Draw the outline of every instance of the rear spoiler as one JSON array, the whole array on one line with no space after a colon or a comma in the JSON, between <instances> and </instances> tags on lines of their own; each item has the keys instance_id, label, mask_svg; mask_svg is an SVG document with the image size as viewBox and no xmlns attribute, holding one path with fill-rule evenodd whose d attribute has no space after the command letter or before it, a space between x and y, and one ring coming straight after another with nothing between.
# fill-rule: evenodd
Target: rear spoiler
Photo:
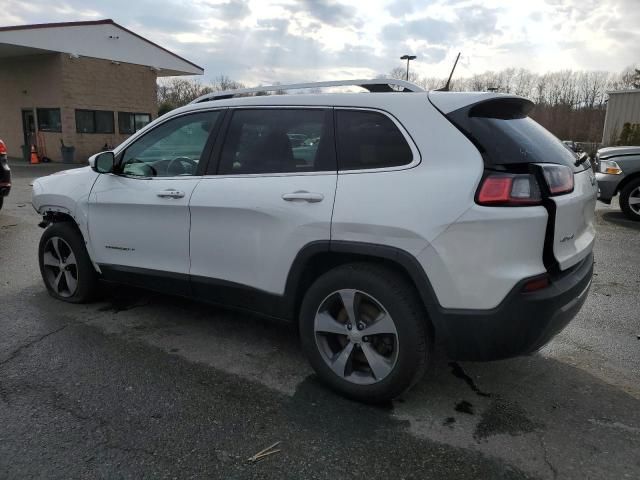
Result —
<instances>
[{"instance_id":1,"label":"rear spoiler","mask_svg":"<svg viewBox=\"0 0 640 480\"><path fill-rule=\"evenodd\" d=\"M442 113L447 115L457 110L468 108L482 104L492 105L498 105L504 102L513 102L514 106L519 102L525 102L533 107L533 103L523 97L512 95L502 94L491 92L454 92L432 91L428 93L429 102Z\"/></svg>"},{"instance_id":2,"label":"rear spoiler","mask_svg":"<svg viewBox=\"0 0 640 480\"><path fill-rule=\"evenodd\" d=\"M523 98L515 97L507 97L505 98L495 98L482 101L461 110L467 110L468 117L476 117L491 118L506 119L523 118L527 116L534 106L533 102ZM450 115L456 115L456 112L452 112Z\"/></svg>"}]
</instances>

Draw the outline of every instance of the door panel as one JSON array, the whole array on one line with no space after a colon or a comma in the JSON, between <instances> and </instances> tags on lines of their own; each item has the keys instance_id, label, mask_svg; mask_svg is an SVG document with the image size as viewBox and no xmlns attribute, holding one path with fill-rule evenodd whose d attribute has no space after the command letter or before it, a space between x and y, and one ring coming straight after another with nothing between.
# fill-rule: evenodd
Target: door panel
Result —
<instances>
[{"instance_id":1,"label":"door panel","mask_svg":"<svg viewBox=\"0 0 640 480\"><path fill-rule=\"evenodd\" d=\"M219 161L214 176L205 176L195 189L190 203L191 219L191 279L195 294L214 299L220 296L220 281L249 287L244 295L227 301L250 303L249 295L264 298L263 292L282 296L290 268L298 252L310 242L330 239L330 228L337 177L332 110L327 108L285 107L252 108L231 110L224 140L218 145Z\"/></svg>"},{"instance_id":2,"label":"door panel","mask_svg":"<svg viewBox=\"0 0 640 480\"><path fill-rule=\"evenodd\" d=\"M188 200L201 177L163 178L140 179L114 175L101 175L94 186L89 203L89 232L93 246L96 263L116 265L187 274L189 270L189 217ZM165 195L175 193L177 197Z\"/></svg>"},{"instance_id":3,"label":"door panel","mask_svg":"<svg viewBox=\"0 0 640 480\"><path fill-rule=\"evenodd\" d=\"M89 200L89 231L96 263L108 266L105 271L116 271L127 276L131 283L140 284L146 275L150 288L163 289L154 277L170 274L184 281L174 289L168 288L173 293L188 294L190 216L188 202L201 177L194 175L204 168L200 160L208 157L223 111L200 111L171 118L145 133L117 155L120 161L117 174L100 175L93 188ZM116 279L123 280L122 274Z\"/></svg>"},{"instance_id":4,"label":"door panel","mask_svg":"<svg viewBox=\"0 0 640 480\"><path fill-rule=\"evenodd\" d=\"M205 177L196 187L190 203L191 217L191 272L194 288L197 288L199 276L236 283L275 294L283 294L289 270L298 252L310 242L330 239L330 226L337 175L333 173L321 174L273 176ZM206 296L206 291L195 292ZM294 194L292 199L288 194Z\"/></svg>"}]
</instances>

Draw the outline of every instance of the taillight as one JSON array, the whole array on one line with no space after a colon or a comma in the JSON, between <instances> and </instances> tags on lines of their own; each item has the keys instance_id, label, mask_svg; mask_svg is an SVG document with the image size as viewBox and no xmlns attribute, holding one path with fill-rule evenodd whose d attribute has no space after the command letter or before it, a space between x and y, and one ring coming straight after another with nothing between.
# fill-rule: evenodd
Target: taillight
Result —
<instances>
[{"instance_id":1,"label":"taillight","mask_svg":"<svg viewBox=\"0 0 640 480\"><path fill-rule=\"evenodd\" d=\"M7 155L7 149L5 144L1 139L0 141L0 155Z\"/></svg>"},{"instance_id":2,"label":"taillight","mask_svg":"<svg viewBox=\"0 0 640 480\"><path fill-rule=\"evenodd\" d=\"M543 174L551 195L558 195L572 192L574 188L574 176L572 168L563 165L551 164L538 164L542 169Z\"/></svg>"},{"instance_id":3,"label":"taillight","mask_svg":"<svg viewBox=\"0 0 640 480\"><path fill-rule=\"evenodd\" d=\"M541 193L538 184L534 175L528 174L490 173L483 178L480 188L479 188L476 200L478 204L490 206L518 206L537 205L541 204Z\"/></svg>"}]
</instances>

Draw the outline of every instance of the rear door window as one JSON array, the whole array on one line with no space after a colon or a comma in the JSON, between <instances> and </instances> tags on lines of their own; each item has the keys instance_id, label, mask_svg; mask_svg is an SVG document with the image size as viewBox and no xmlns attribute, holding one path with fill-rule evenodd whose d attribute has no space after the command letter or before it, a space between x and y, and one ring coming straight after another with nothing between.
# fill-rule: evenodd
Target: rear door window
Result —
<instances>
[{"instance_id":1,"label":"rear door window","mask_svg":"<svg viewBox=\"0 0 640 480\"><path fill-rule=\"evenodd\" d=\"M410 164L413 159L413 153L405 137L393 121L387 116L379 112L360 110L351 110L337 109L335 113L336 119L336 134L339 170L348 170L371 169L394 167Z\"/></svg>"},{"instance_id":2,"label":"rear door window","mask_svg":"<svg viewBox=\"0 0 640 480\"><path fill-rule=\"evenodd\" d=\"M336 166L330 109L307 109L263 108L261 109L238 109L233 112L222 149L218 171L220 175L243 174L299 173L321 171L336 171Z\"/></svg>"}]
</instances>

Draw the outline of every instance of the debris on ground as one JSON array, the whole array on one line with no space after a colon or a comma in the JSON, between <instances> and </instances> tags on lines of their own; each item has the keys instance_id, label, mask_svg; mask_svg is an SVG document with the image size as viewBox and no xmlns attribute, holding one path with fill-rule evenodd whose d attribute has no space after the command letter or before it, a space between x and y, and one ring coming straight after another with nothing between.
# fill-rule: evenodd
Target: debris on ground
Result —
<instances>
[{"instance_id":1,"label":"debris on ground","mask_svg":"<svg viewBox=\"0 0 640 480\"><path fill-rule=\"evenodd\" d=\"M278 441L272 445L260 451L247 459L250 463L255 463L261 460L266 457L281 451L280 449L274 449L282 442Z\"/></svg>"}]
</instances>

